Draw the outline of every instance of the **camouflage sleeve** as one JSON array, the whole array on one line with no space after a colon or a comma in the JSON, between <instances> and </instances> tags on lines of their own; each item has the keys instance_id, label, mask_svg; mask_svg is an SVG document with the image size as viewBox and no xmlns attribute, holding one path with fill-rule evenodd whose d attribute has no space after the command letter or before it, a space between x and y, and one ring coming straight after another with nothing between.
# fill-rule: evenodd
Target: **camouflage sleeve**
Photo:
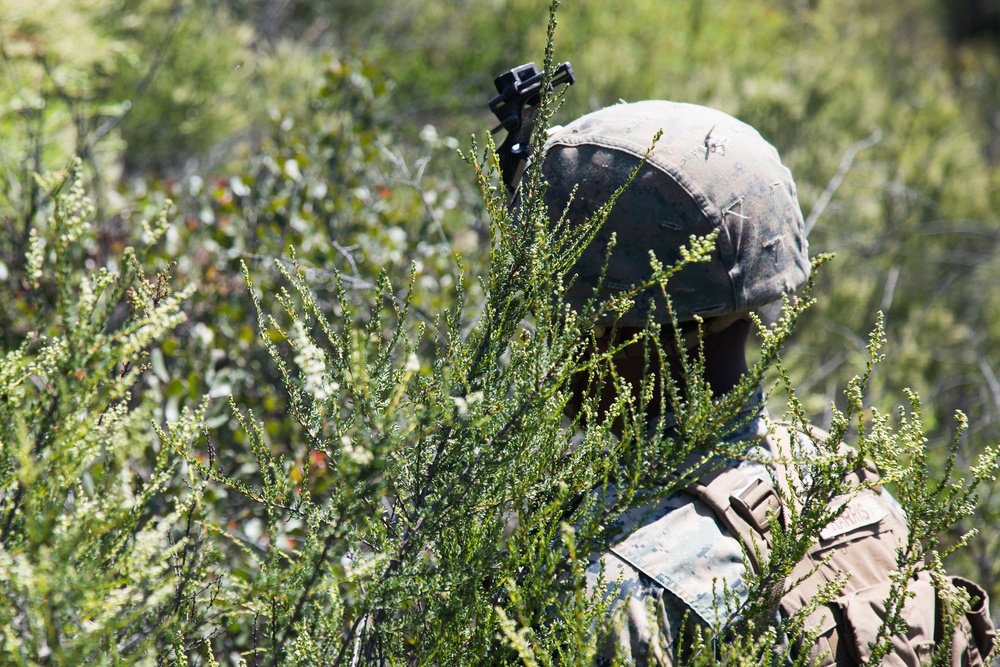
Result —
<instances>
[{"instance_id":1,"label":"camouflage sleeve","mask_svg":"<svg viewBox=\"0 0 1000 667\"><path fill-rule=\"evenodd\" d=\"M672 666L678 662L675 652L678 648L677 636L686 620L691 623L689 610L667 590L612 553L607 553L601 560L593 561L587 571L588 587L596 589L603 559L605 595L614 599L594 663L595 667L609 667L614 664Z\"/></svg>"},{"instance_id":2,"label":"camouflage sleeve","mask_svg":"<svg viewBox=\"0 0 1000 667\"><path fill-rule=\"evenodd\" d=\"M617 527L625 537L603 554L593 556L587 571L588 587L592 590L602 587L605 598L613 601L607 628L609 634L597 664L612 665L616 655L625 659L624 664L675 665L676 651L687 643L676 639L696 626L704 629L726 626L734 610L748 598L744 552L737 539L728 534L707 505L684 494L677 494L648 505L626 511L616 521ZM603 562L605 576L599 578Z\"/></svg>"},{"instance_id":3,"label":"camouflage sleeve","mask_svg":"<svg viewBox=\"0 0 1000 667\"><path fill-rule=\"evenodd\" d=\"M616 517L609 529L620 538L605 553L592 555L587 572L587 583L590 590L601 589L605 599L613 601L605 629L606 640L602 645L596 664L672 665L679 663L676 654L689 644L692 629L726 628L748 597L745 553L738 539L729 533L709 506L700 499L682 492L626 510ZM754 446L758 453L734 465L744 472L748 484L755 479L768 479L768 472L761 460L774 454L769 441ZM732 433L734 440L751 441L767 432L763 419L755 418ZM609 486L608 497L615 491Z\"/></svg>"}]
</instances>

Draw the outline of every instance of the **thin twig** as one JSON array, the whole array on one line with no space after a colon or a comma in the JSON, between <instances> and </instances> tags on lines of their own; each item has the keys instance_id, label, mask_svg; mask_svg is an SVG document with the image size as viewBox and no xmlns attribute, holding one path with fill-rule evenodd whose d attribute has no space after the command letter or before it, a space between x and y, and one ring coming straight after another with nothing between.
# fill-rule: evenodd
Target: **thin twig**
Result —
<instances>
[{"instance_id":1,"label":"thin twig","mask_svg":"<svg viewBox=\"0 0 1000 667\"><path fill-rule=\"evenodd\" d=\"M813 207L805 221L805 233L808 235L840 186L849 171L856 156L859 152L880 142L883 137L881 129L877 127L869 137L854 144L844 153L837 172L829 182L821 195Z\"/></svg>"},{"instance_id":2,"label":"thin twig","mask_svg":"<svg viewBox=\"0 0 1000 667\"><path fill-rule=\"evenodd\" d=\"M993 399L994 407L1000 412L1000 381L989 362L983 355L979 355L977 362L980 370L987 382L988 387Z\"/></svg>"},{"instance_id":3,"label":"thin twig","mask_svg":"<svg viewBox=\"0 0 1000 667\"><path fill-rule=\"evenodd\" d=\"M427 192L420 183L425 169L429 161L428 157L420 158L416 164L416 173L414 174L403 157L394 153L381 142L377 144L385 156L404 177L392 180L413 188L417 193L443 244L448 251L456 276L459 272L452 247L445 233L440 216L434 207L433 202Z\"/></svg>"},{"instance_id":4,"label":"thin twig","mask_svg":"<svg viewBox=\"0 0 1000 667\"><path fill-rule=\"evenodd\" d=\"M309 266L304 266L301 259L296 263L290 260L276 256L245 252L237 250L226 252L227 259L248 259L260 262L274 263L279 262L288 269L300 268L308 275L328 280L333 280L339 277L343 281L349 284L347 289L373 290L376 286L357 275L357 266L345 248L334 242L333 247L346 256L356 272L354 276L335 273L327 270Z\"/></svg>"}]
</instances>

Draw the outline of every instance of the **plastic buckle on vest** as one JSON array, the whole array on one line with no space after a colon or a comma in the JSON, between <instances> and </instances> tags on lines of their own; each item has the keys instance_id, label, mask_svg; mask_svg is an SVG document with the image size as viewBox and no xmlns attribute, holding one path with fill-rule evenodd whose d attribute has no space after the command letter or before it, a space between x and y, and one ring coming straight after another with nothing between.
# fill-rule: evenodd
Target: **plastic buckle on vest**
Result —
<instances>
[{"instance_id":1,"label":"plastic buckle on vest","mask_svg":"<svg viewBox=\"0 0 1000 667\"><path fill-rule=\"evenodd\" d=\"M779 517L781 510L780 500L773 486L768 482L758 477L744 490L730 497L730 504L738 515L762 535L766 535L770 531L769 516Z\"/></svg>"}]
</instances>

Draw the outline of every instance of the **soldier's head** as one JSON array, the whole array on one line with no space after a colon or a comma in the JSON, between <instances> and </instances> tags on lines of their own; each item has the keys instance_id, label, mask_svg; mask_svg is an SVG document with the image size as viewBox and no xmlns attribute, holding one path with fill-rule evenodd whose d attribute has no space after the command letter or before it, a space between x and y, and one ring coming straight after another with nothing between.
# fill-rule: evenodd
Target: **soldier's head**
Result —
<instances>
[{"instance_id":1,"label":"soldier's head","mask_svg":"<svg viewBox=\"0 0 1000 667\"><path fill-rule=\"evenodd\" d=\"M687 265L666 283L673 311L683 330L701 318L706 337L722 332L739 322L745 327L746 314L803 286L810 270L803 220L791 174L782 164L776 150L752 127L722 112L696 105L657 100L611 106L584 116L550 134L546 143L543 173L548 183L546 202L551 217L556 218L566 211L571 225L592 217L629 178L652 144L656 133L662 131L645 164L615 203L608 218L574 269L578 277L568 290L570 305L579 306L596 297L599 302L650 278L650 250L665 267L680 260L680 248L689 244L691 236L717 233L716 247L709 262ZM655 320L671 332L669 312L658 289L650 289L635 301L634 308L606 324L619 329L640 328ZM617 242L608 259L607 248L613 234Z\"/></svg>"}]
</instances>

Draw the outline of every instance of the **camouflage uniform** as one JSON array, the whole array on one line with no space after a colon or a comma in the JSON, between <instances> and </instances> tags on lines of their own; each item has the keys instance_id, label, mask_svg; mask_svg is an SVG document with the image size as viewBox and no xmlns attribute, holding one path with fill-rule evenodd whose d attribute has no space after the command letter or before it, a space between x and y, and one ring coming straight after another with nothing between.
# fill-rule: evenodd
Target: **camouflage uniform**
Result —
<instances>
[{"instance_id":1,"label":"camouflage uniform","mask_svg":"<svg viewBox=\"0 0 1000 667\"><path fill-rule=\"evenodd\" d=\"M728 532L705 503L683 493L676 493L658 502L627 511L616 522L617 533L627 536L604 554L592 554L586 574L589 588L596 589L602 569L608 597L615 600L609 621L615 630L599 653L597 665L610 664L620 650L636 664L675 664L674 652L684 619L705 628L724 627L731 621L726 610L745 602L748 594L743 550L739 541ZM763 461L776 455L767 434L762 397L759 392L735 420L739 425L723 439L728 442L760 442L746 452L747 458L732 467L742 469L748 480L769 478Z\"/></svg>"}]
</instances>

